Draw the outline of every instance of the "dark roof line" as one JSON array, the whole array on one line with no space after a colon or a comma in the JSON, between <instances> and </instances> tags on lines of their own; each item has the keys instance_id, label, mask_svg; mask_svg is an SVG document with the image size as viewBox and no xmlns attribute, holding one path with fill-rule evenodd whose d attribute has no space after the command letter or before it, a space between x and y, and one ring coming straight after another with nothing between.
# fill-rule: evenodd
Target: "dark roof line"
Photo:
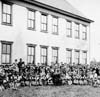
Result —
<instances>
[{"instance_id":1,"label":"dark roof line","mask_svg":"<svg viewBox=\"0 0 100 97\"><path fill-rule=\"evenodd\" d=\"M25 2L33 4L43 8L46 8L47 9L61 14L72 17L76 19L77 19L90 23L95 21L92 20L81 16L68 12L61 9L56 8L49 5L44 4L40 2L33 0L22 0Z\"/></svg>"}]
</instances>

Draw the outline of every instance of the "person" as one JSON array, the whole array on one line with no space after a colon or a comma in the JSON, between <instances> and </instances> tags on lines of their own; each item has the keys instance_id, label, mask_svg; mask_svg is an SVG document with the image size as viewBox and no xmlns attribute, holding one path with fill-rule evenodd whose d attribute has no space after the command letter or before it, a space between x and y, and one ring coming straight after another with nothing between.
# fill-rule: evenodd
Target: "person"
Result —
<instances>
[{"instance_id":1,"label":"person","mask_svg":"<svg viewBox=\"0 0 100 97\"><path fill-rule=\"evenodd\" d=\"M13 64L12 63L13 74L11 75L13 79L13 89L17 89L17 80L18 76L17 75L19 71L17 64L18 64L17 60L16 58Z\"/></svg>"},{"instance_id":2,"label":"person","mask_svg":"<svg viewBox=\"0 0 100 97\"><path fill-rule=\"evenodd\" d=\"M19 69L19 74L23 73L22 72L22 68L24 61L23 63L22 58L20 58L18 64L17 65Z\"/></svg>"},{"instance_id":3,"label":"person","mask_svg":"<svg viewBox=\"0 0 100 97\"><path fill-rule=\"evenodd\" d=\"M15 61L12 65L13 70L17 72L19 71L18 68L17 63L18 65L17 59L15 59Z\"/></svg>"}]
</instances>

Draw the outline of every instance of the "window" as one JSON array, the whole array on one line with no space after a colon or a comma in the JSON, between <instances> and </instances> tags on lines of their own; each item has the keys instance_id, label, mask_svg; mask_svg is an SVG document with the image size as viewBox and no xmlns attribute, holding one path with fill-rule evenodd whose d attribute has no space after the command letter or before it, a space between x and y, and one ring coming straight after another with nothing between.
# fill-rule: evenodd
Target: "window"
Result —
<instances>
[{"instance_id":1,"label":"window","mask_svg":"<svg viewBox=\"0 0 100 97\"><path fill-rule=\"evenodd\" d=\"M72 62L72 50L71 49L67 49L66 51L67 59L67 64L71 64Z\"/></svg>"},{"instance_id":2,"label":"window","mask_svg":"<svg viewBox=\"0 0 100 97\"><path fill-rule=\"evenodd\" d=\"M27 56L27 60L28 64L32 64L33 63L34 65L35 61L35 46L33 45L28 45L27 51L28 49L27 54L28 52Z\"/></svg>"},{"instance_id":3,"label":"window","mask_svg":"<svg viewBox=\"0 0 100 97\"><path fill-rule=\"evenodd\" d=\"M58 48L57 47L53 47L52 50L52 62L54 63L58 63Z\"/></svg>"},{"instance_id":4,"label":"window","mask_svg":"<svg viewBox=\"0 0 100 97\"><path fill-rule=\"evenodd\" d=\"M82 29L83 28L82 34L82 38L83 40L87 40L87 26L83 25Z\"/></svg>"},{"instance_id":5,"label":"window","mask_svg":"<svg viewBox=\"0 0 100 97\"><path fill-rule=\"evenodd\" d=\"M79 64L80 62L80 52L77 50L75 50L75 64Z\"/></svg>"},{"instance_id":6,"label":"window","mask_svg":"<svg viewBox=\"0 0 100 97\"><path fill-rule=\"evenodd\" d=\"M2 51L1 55L2 53L1 57L2 55L1 59L1 63L4 64L11 64L11 51L12 43L6 42L2 42Z\"/></svg>"},{"instance_id":7,"label":"window","mask_svg":"<svg viewBox=\"0 0 100 97\"><path fill-rule=\"evenodd\" d=\"M77 23L75 23L75 38L78 39L80 38L79 29L79 24Z\"/></svg>"},{"instance_id":8,"label":"window","mask_svg":"<svg viewBox=\"0 0 100 97\"><path fill-rule=\"evenodd\" d=\"M35 11L31 10L28 10L28 29L32 29L31 30L33 29L34 31L35 27Z\"/></svg>"},{"instance_id":9,"label":"window","mask_svg":"<svg viewBox=\"0 0 100 97\"><path fill-rule=\"evenodd\" d=\"M53 29L53 34L56 34L57 36L58 32L58 18L57 17L53 17L53 23L52 28L53 26L52 31Z\"/></svg>"},{"instance_id":10,"label":"window","mask_svg":"<svg viewBox=\"0 0 100 97\"><path fill-rule=\"evenodd\" d=\"M82 62L83 64L87 64L87 51L83 51L82 54Z\"/></svg>"},{"instance_id":11,"label":"window","mask_svg":"<svg viewBox=\"0 0 100 97\"><path fill-rule=\"evenodd\" d=\"M43 64L47 65L47 47L41 46L41 64Z\"/></svg>"},{"instance_id":12,"label":"window","mask_svg":"<svg viewBox=\"0 0 100 97\"><path fill-rule=\"evenodd\" d=\"M41 14L41 31L46 32L47 32L47 15L43 14Z\"/></svg>"},{"instance_id":13,"label":"window","mask_svg":"<svg viewBox=\"0 0 100 97\"><path fill-rule=\"evenodd\" d=\"M67 32L67 37L72 37L72 22L71 21L67 21L67 30L66 34Z\"/></svg>"},{"instance_id":14,"label":"window","mask_svg":"<svg viewBox=\"0 0 100 97\"><path fill-rule=\"evenodd\" d=\"M13 24L12 23L12 4L8 3L2 3L2 24L9 25Z\"/></svg>"}]
</instances>

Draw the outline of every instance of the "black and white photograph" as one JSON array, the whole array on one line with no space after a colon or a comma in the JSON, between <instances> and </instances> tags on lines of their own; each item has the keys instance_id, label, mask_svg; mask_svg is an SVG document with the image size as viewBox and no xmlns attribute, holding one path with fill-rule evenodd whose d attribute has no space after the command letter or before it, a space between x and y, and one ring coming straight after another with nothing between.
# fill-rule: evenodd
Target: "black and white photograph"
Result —
<instances>
[{"instance_id":1,"label":"black and white photograph","mask_svg":"<svg viewBox=\"0 0 100 97\"><path fill-rule=\"evenodd\" d=\"M99 14L100 6L100 0L0 0L0 97L100 97L100 26L100 12Z\"/></svg>"}]
</instances>

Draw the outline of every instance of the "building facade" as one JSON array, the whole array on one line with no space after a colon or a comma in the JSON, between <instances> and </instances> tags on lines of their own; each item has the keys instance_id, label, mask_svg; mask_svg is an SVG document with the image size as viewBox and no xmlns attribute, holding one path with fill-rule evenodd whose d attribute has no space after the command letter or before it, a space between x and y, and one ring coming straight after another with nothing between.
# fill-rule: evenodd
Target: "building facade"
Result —
<instances>
[{"instance_id":1,"label":"building facade","mask_svg":"<svg viewBox=\"0 0 100 97\"><path fill-rule=\"evenodd\" d=\"M80 63L85 64L89 63L90 53L90 23L93 21L85 17L71 6L71 5L64 0L58 0L58 4L55 0L54 1L48 0L1 0L0 3L0 54L0 64L11 64L16 59L22 58L25 62L26 63L42 63L49 64L52 62L57 63L61 62L68 63ZM62 3L66 3L65 7ZM53 5L55 2L57 6ZM61 4L60 7L62 8L59 8L59 4ZM66 7L70 6L69 7L69 8Z\"/></svg>"}]
</instances>

